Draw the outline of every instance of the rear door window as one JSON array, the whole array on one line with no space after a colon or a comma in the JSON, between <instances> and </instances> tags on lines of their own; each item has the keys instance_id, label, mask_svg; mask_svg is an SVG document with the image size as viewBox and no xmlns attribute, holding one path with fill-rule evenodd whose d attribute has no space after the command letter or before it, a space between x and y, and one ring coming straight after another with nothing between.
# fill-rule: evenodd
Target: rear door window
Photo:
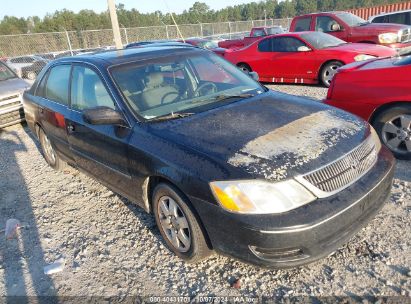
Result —
<instances>
[{"instance_id":1,"label":"rear door window","mask_svg":"<svg viewBox=\"0 0 411 304\"><path fill-rule=\"evenodd\" d=\"M295 32L308 31L310 30L310 26L312 18L313 17L305 17L303 18L298 18L296 21L295 30L294 30Z\"/></svg>"},{"instance_id":2,"label":"rear door window","mask_svg":"<svg viewBox=\"0 0 411 304\"><path fill-rule=\"evenodd\" d=\"M54 67L50 70L49 74L45 88L45 98L67 106L69 103L69 81L70 77L71 65L59 65Z\"/></svg>"}]
</instances>

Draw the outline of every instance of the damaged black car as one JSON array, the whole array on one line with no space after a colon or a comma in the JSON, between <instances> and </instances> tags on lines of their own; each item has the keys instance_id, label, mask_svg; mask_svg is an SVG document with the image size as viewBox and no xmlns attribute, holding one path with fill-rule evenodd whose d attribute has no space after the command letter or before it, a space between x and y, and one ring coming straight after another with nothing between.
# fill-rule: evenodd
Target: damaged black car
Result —
<instances>
[{"instance_id":1,"label":"damaged black car","mask_svg":"<svg viewBox=\"0 0 411 304\"><path fill-rule=\"evenodd\" d=\"M311 262L329 254L341 246L370 221L382 207L390 192L394 168L394 157L380 142L375 132L368 123L352 115L315 101L271 91L223 59L209 51L184 45L166 47L151 46L61 59L52 62L43 70L30 90L23 95L27 123L39 140L45 160L53 168L62 169L67 163L86 173L154 215L160 232L169 249L187 262L198 262L214 251L254 264L275 267L293 267Z\"/></svg>"}]
</instances>

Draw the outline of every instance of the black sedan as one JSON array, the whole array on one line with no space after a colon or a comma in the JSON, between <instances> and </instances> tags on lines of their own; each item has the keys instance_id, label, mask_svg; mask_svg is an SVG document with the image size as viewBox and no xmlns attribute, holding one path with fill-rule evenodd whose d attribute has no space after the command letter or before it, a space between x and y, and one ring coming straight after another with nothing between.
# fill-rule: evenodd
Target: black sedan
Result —
<instances>
[{"instance_id":1,"label":"black sedan","mask_svg":"<svg viewBox=\"0 0 411 304\"><path fill-rule=\"evenodd\" d=\"M325 256L343 244L379 211L389 194L393 177L394 158L380 142L373 129L364 121L347 113L314 101L270 91L223 59L209 51L187 46L148 47L129 49L55 60L43 70L30 90L23 96L27 123L39 139L46 161L52 168L61 169L67 162L85 172L154 215L161 234L171 251L187 261L196 262L206 257L214 250L255 264L279 267L298 266Z\"/></svg>"}]
</instances>

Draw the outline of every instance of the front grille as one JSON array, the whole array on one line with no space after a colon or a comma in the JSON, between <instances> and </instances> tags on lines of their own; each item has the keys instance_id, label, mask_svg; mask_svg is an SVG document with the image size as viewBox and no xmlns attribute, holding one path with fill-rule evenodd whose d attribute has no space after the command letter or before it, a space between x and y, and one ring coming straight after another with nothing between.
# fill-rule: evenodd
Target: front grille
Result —
<instances>
[{"instance_id":1,"label":"front grille","mask_svg":"<svg viewBox=\"0 0 411 304\"><path fill-rule=\"evenodd\" d=\"M24 120L24 112L23 108L20 108L20 109L9 112L4 114L0 114L0 128L11 125L17 123L22 122L20 121Z\"/></svg>"},{"instance_id":2,"label":"front grille","mask_svg":"<svg viewBox=\"0 0 411 304\"><path fill-rule=\"evenodd\" d=\"M329 195L333 193L337 192L350 185L368 172L375 163L377 159L377 151L373 136L371 136L355 149L343 157L326 166L302 176L301 177L303 184L307 184L308 183L320 191Z\"/></svg>"},{"instance_id":3,"label":"front grille","mask_svg":"<svg viewBox=\"0 0 411 304\"><path fill-rule=\"evenodd\" d=\"M404 43L406 42L410 42L411 40L411 28L406 29L402 30L400 36L401 34L400 42Z\"/></svg>"},{"instance_id":4,"label":"front grille","mask_svg":"<svg viewBox=\"0 0 411 304\"><path fill-rule=\"evenodd\" d=\"M8 108L12 108L11 109L22 104L21 101L20 94L14 94L16 95L11 95L0 99L0 110L1 112L5 112Z\"/></svg>"}]
</instances>

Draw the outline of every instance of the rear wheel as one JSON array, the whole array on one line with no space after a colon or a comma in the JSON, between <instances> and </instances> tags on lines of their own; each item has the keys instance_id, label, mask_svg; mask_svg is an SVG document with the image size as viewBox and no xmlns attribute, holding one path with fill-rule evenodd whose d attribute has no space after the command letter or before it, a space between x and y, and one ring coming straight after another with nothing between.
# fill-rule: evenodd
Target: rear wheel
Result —
<instances>
[{"instance_id":1,"label":"rear wheel","mask_svg":"<svg viewBox=\"0 0 411 304\"><path fill-rule=\"evenodd\" d=\"M154 188L153 195L153 209L157 225L164 240L171 251L181 258L188 262L195 263L207 257L211 252L207 245L205 236L195 215L192 211L183 195L175 188L165 183L161 183Z\"/></svg>"},{"instance_id":2,"label":"rear wheel","mask_svg":"<svg viewBox=\"0 0 411 304\"><path fill-rule=\"evenodd\" d=\"M60 159L53 146L53 145L48 137L41 127L39 130L39 139L43 154L44 157L49 166L56 170L62 170L66 165L66 163Z\"/></svg>"},{"instance_id":3,"label":"rear wheel","mask_svg":"<svg viewBox=\"0 0 411 304\"><path fill-rule=\"evenodd\" d=\"M244 63L241 63L237 65L238 68L245 73L247 73L247 74L252 71L251 67L248 65Z\"/></svg>"},{"instance_id":4,"label":"rear wheel","mask_svg":"<svg viewBox=\"0 0 411 304\"><path fill-rule=\"evenodd\" d=\"M393 153L398 159L411 160L411 105L407 104L392 107L378 114L375 118L373 124L382 141Z\"/></svg>"},{"instance_id":5,"label":"rear wheel","mask_svg":"<svg viewBox=\"0 0 411 304\"><path fill-rule=\"evenodd\" d=\"M325 64L321 70L320 76L322 84L327 87L331 86L331 82L339 67L343 66L343 63L338 61L332 61L326 64Z\"/></svg>"}]
</instances>

